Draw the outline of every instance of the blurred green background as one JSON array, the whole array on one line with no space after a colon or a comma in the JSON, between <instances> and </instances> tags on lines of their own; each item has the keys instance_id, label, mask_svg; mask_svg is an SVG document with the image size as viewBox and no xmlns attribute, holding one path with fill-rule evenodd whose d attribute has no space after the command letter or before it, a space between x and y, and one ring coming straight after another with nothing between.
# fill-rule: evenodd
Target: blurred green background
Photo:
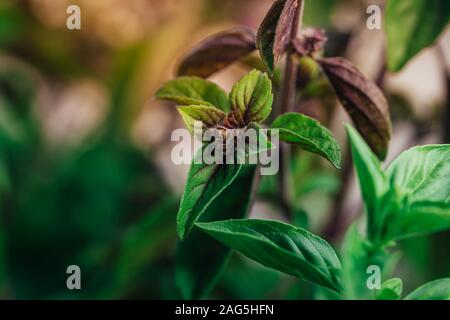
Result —
<instances>
[{"instance_id":1,"label":"blurred green background","mask_svg":"<svg viewBox=\"0 0 450 320\"><path fill-rule=\"evenodd\" d=\"M164 81L172 77L177 61L195 42L214 32L238 25L246 25L256 29L271 3L271 0L78 0L1 0L0 5L0 299L175 299L180 297L174 278L174 254L176 246L175 218L188 167L173 165L170 160L172 130L183 126L174 106L151 99L152 95ZM327 54L346 56L382 86L390 101L394 123L394 136L391 146L390 159L407 147L414 144L448 142L448 123L441 122L448 107L448 74L443 66L448 57L448 31L443 37L440 48L430 49L416 57L399 75L389 75L383 70L384 30L369 31L365 26L367 0L305 0L305 25L326 27L329 38ZM353 173L341 174L309 154L297 152L292 164L298 205L295 223L323 234L333 214L341 211L340 222L344 227L362 212L362 208ZM326 298L327 294L308 284L258 265L234 253L210 298L255 299L299 299ZM401 275L408 290L428 280L450 275L449 234L402 242L403 254L396 272ZM336 102L331 91L320 79L308 85L302 94L300 109L326 123L345 145L342 123L346 118L335 106ZM272 178L264 178L251 216L282 219L270 199L276 186ZM227 89L246 72L244 67L234 66L212 78ZM81 7L82 30L68 30L66 9L72 3ZM66 268L74 264L80 266L82 290L68 290ZM333 234L334 244L338 247L343 234Z\"/></svg>"}]
</instances>

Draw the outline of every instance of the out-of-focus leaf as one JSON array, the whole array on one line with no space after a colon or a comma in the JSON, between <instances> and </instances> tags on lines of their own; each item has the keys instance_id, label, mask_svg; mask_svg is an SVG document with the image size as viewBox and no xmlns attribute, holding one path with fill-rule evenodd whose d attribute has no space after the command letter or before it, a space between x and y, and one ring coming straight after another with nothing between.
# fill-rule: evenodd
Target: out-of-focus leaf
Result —
<instances>
[{"instance_id":1,"label":"out-of-focus leaf","mask_svg":"<svg viewBox=\"0 0 450 320\"><path fill-rule=\"evenodd\" d=\"M0 47L6 47L15 41L21 38L25 25L26 19L25 14L18 8L8 4L9 3L3 3L0 7Z\"/></svg>"},{"instance_id":2,"label":"out-of-focus leaf","mask_svg":"<svg viewBox=\"0 0 450 320\"><path fill-rule=\"evenodd\" d=\"M224 112L214 107L200 105L196 106L192 105L193 106L180 106L178 109L181 115L188 130L192 133L194 132L194 122L201 122L204 128L211 128L218 124L225 119L226 115Z\"/></svg>"},{"instance_id":3,"label":"out-of-focus leaf","mask_svg":"<svg viewBox=\"0 0 450 320\"><path fill-rule=\"evenodd\" d=\"M229 112L229 106L228 97L224 90L214 83L197 77L180 77L167 82L155 93L155 97L159 99L171 101L183 106L194 105L203 105L216 107L225 112Z\"/></svg>"},{"instance_id":4,"label":"out-of-focus leaf","mask_svg":"<svg viewBox=\"0 0 450 320\"><path fill-rule=\"evenodd\" d=\"M394 71L398 71L404 67L408 61L423 49L431 45L441 33L450 21L450 2L447 0L411 0L407 1L397 0L389 0L387 4L385 19L386 19L387 45L387 57L389 70Z\"/></svg>"},{"instance_id":5,"label":"out-of-focus leaf","mask_svg":"<svg viewBox=\"0 0 450 320\"><path fill-rule=\"evenodd\" d=\"M7 277L6 268L5 241L5 237L2 224L0 224L0 297L2 296L6 288L6 281Z\"/></svg>"},{"instance_id":6,"label":"out-of-focus leaf","mask_svg":"<svg viewBox=\"0 0 450 320\"><path fill-rule=\"evenodd\" d=\"M177 249L176 258L176 282L183 299L197 299L206 297L217 281L225 265L229 255L230 249L195 227L186 239L180 242ZM249 201L251 197L251 191L255 170L255 166L248 166L243 174L236 178L211 204L206 210L199 220L203 222L228 219L244 218L249 208Z\"/></svg>"},{"instance_id":7,"label":"out-of-focus leaf","mask_svg":"<svg viewBox=\"0 0 450 320\"><path fill-rule=\"evenodd\" d=\"M305 7L303 19L303 24L306 26L320 26L325 27L329 26L332 22L331 16L336 6L336 4L340 1L336 0L322 0L318 1L314 0L305 0Z\"/></svg>"},{"instance_id":8,"label":"out-of-focus leaf","mask_svg":"<svg viewBox=\"0 0 450 320\"><path fill-rule=\"evenodd\" d=\"M373 294L372 290L369 290L367 286L367 278L368 280L367 268L372 265L379 266L382 271L388 263L388 258L390 255L382 249L375 247L361 235L359 233L355 224L353 224L348 230L345 237L342 249L342 278L344 291L344 297L347 299L369 299Z\"/></svg>"},{"instance_id":9,"label":"out-of-focus leaf","mask_svg":"<svg viewBox=\"0 0 450 320\"><path fill-rule=\"evenodd\" d=\"M343 106L354 122L358 130L378 157L383 160L387 154L388 146L391 134L391 122L387 102L382 92L373 82L368 79L355 67L348 61L342 58L326 58L318 60L333 87Z\"/></svg>"},{"instance_id":10,"label":"out-of-focus leaf","mask_svg":"<svg viewBox=\"0 0 450 320\"><path fill-rule=\"evenodd\" d=\"M403 288L402 280L399 278L392 278L383 283L381 288L379 292L377 293L376 298L378 300L397 300L401 299L401 296Z\"/></svg>"},{"instance_id":11,"label":"out-of-focus leaf","mask_svg":"<svg viewBox=\"0 0 450 320\"><path fill-rule=\"evenodd\" d=\"M139 282L147 265L153 262L158 255L161 255L163 250L167 250L167 244L172 245L176 237L173 227L175 221L178 204L178 200L172 195L168 195L161 200L149 209L145 216L135 223L126 228L117 249L117 254L114 263L112 275L113 279L97 298L104 299L116 299L122 297L131 292L139 287Z\"/></svg>"},{"instance_id":12,"label":"out-of-focus leaf","mask_svg":"<svg viewBox=\"0 0 450 320\"><path fill-rule=\"evenodd\" d=\"M265 120L271 112L273 100L272 87L271 82L266 73L256 70L252 70L252 71L235 84L230 93L231 109L239 112L239 114L244 123L256 122L259 123Z\"/></svg>"},{"instance_id":13,"label":"out-of-focus leaf","mask_svg":"<svg viewBox=\"0 0 450 320\"><path fill-rule=\"evenodd\" d=\"M220 292L224 292L228 296L237 299L266 299L273 296L273 289L279 285L283 275L275 270L266 267L239 255L231 255L228 263L218 284ZM207 237L212 238L211 237L205 234Z\"/></svg>"},{"instance_id":14,"label":"out-of-focus leaf","mask_svg":"<svg viewBox=\"0 0 450 320\"><path fill-rule=\"evenodd\" d=\"M330 131L324 127L316 120L305 115L296 113L287 113L280 116L272 123L271 128L280 130L279 131L280 140L298 145L306 150L320 155L332 163L336 168L340 169L341 157L340 145L335 139Z\"/></svg>"},{"instance_id":15,"label":"out-of-focus leaf","mask_svg":"<svg viewBox=\"0 0 450 320\"><path fill-rule=\"evenodd\" d=\"M356 130L349 125L346 126L348 138L350 142L353 161L358 178L361 191L367 211L368 217L368 233L370 238L371 238L380 231L382 218L380 215L382 201L380 200L386 195L388 185L386 176L381 167L380 162L357 132Z\"/></svg>"},{"instance_id":16,"label":"out-of-focus leaf","mask_svg":"<svg viewBox=\"0 0 450 320\"><path fill-rule=\"evenodd\" d=\"M450 300L450 278L445 278L441 279L435 280L425 284L416 289L407 296L404 300Z\"/></svg>"},{"instance_id":17,"label":"out-of-focus leaf","mask_svg":"<svg viewBox=\"0 0 450 320\"><path fill-rule=\"evenodd\" d=\"M247 219L249 220L229 220L195 224L201 229L214 238L250 258L266 266L326 287L336 291L340 291L340 282L339 275L341 267L340 262L335 252L327 242L303 229L275 221Z\"/></svg>"},{"instance_id":18,"label":"out-of-focus leaf","mask_svg":"<svg viewBox=\"0 0 450 320\"><path fill-rule=\"evenodd\" d=\"M256 45L265 64L271 74L274 70L275 65L283 54L285 53L291 39L291 33L297 31L293 29L293 25L299 4L299 0L276 0L269 10L259 28L256 39Z\"/></svg>"},{"instance_id":19,"label":"out-of-focus leaf","mask_svg":"<svg viewBox=\"0 0 450 320\"><path fill-rule=\"evenodd\" d=\"M216 34L202 41L189 52L183 59L179 67L177 72L179 76L198 76L203 78L207 78L214 73L223 69L235 62L245 57L256 49L255 44L255 34L251 29L245 28L237 28L232 30L227 31Z\"/></svg>"}]
</instances>

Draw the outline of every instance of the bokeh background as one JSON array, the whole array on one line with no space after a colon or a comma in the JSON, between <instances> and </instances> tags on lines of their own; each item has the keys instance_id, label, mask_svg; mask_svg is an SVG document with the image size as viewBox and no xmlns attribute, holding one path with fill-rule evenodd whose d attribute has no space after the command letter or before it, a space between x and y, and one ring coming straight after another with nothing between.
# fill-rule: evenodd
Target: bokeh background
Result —
<instances>
[{"instance_id":1,"label":"bokeh background","mask_svg":"<svg viewBox=\"0 0 450 320\"><path fill-rule=\"evenodd\" d=\"M171 164L171 131L182 126L182 121L173 105L152 99L153 94L165 80L172 78L179 59L191 46L209 34L238 25L245 25L256 29L272 2L264 0L1 0L0 5L0 299L175 299L180 297L174 278L174 255L177 242L175 219L188 168ZM385 71L385 38L383 30L368 30L366 9L369 3L383 5L383 1L343 0L306 0L304 25L325 27L329 38L326 55L347 57L382 87L389 100L394 124L394 134L387 163L407 147L418 144L450 142L449 91L450 32L446 32L433 47L422 52L397 75ZM364 211L347 152L344 168L340 173L314 156L296 150L292 164L297 212L293 222L324 236L338 248L345 228ZM234 252L210 298L257 299L299 299L326 298L316 287L256 264ZM450 275L450 235L444 234L401 242L402 251L396 273L403 277L406 292L429 280ZM323 77L319 77L302 90L298 110L315 117L332 129L346 150L343 122L348 121ZM275 180L266 177L262 182L251 216L283 220L273 199L277 188ZM228 90L246 71L245 66L235 65L211 78ZM66 285L66 268L71 264L80 265L82 290L67 290ZM66 9L72 3L81 7L81 30L68 30Z\"/></svg>"}]
</instances>

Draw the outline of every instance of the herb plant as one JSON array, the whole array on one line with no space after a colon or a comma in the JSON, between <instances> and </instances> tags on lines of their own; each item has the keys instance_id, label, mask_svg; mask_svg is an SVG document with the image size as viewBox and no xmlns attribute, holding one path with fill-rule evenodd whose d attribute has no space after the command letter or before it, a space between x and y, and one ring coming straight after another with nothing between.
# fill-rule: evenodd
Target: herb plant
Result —
<instances>
[{"instance_id":1,"label":"herb plant","mask_svg":"<svg viewBox=\"0 0 450 320\"><path fill-rule=\"evenodd\" d=\"M257 165L243 164L192 164L178 213L177 230L181 240L177 249L176 281L183 297L192 299L206 297L214 285L232 249L268 267L303 279L328 289L331 297L354 299L400 299L402 295L402 280L391 276L397 255L392 250L400 239L450 229L450 145L430 145L415 147L404 152L384 170L381 163L386 157L391 134L391 123L388 104L381 90L346 59L339 57L322 57L327 36L321 29L301 29L304 0L276 0L256 33L246 28L238 28L211 36L196 46L182 59L177 72L179 77L166 83L156 94L157 98L175 102L188 129L192 131L194 121L201 121L205 127L223 131L254 126L263 126L279 130L279 139L285 143L280 146L279 199L289 219L292 215L292 187L289 177L290 144L325 158L338 170L341 165L341 148L331 132L316 120L293 110L305 68L309 74L320 68L356 127L345 125L353 160L366 210L366 229L361 233L356 222L347 231L340 257L328 242L303 228L273 220L246 219L258 182L259 169ZM447 1L431 1L430 10L420 10L428 1L392 1L388 3L386 19L388 34L388 68L393 71L399 70L419 51L432 43L448 22L449 10ZM206 78L236 62L255 68L234 85L229 95ZM398 30L400 18L406 11L405 6L412 12L436 13L439 18L427 29L415 33ZM405 299L450 299L450 278L433 281L406 295ZM386 281L377 291L367 287L368 266L379 266ZM255 58L256 49L260 56Z\"/></svg>"}]
</instances>

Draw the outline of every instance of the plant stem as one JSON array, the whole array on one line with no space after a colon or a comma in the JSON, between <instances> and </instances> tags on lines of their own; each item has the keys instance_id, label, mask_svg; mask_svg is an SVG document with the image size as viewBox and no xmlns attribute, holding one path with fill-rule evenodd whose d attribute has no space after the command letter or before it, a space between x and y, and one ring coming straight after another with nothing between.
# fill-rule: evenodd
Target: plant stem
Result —
<instances>
[{"instance_id":1,"label":"plant stem","mask_svg":"<svg viewBox=\"0 0 450 320\"><path fill-rule=\"evenodd\" d=\"M277 115L293 111L295 106L295 88L297 73L297 64L292 53L292 45L289 44L285 67L283 80L281 84L281 94L278 100ZM288 219L292 216L292 207L291 207L293 196L290 169L290 146L282 143L280 146L280 150L279 187L280 204L284 212ZM293 22L291 32L291 40L296 39L301 23L303 14L304 2L303 0L299 0L294 21Z\"/></svg>"}]
</instances>

